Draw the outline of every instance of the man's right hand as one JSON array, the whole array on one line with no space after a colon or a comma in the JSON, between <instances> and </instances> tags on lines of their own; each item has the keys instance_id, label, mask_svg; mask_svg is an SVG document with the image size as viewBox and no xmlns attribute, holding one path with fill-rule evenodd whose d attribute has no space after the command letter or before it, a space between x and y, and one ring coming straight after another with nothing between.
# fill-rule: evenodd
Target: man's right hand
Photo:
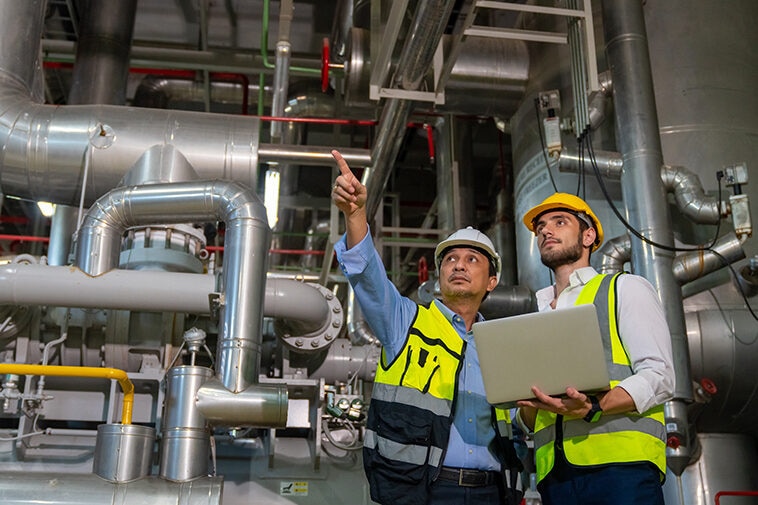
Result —
<instances>
[{"instance_id":1,"label":"man's right hand","mask_svg":"<svg viewBox=\"0 0 758 505\"><path fill-rule=\"evenodd\" d=\"M332 193L332 198L336 206L347 216L354 214L358 210L364 208L366 203L367 193L366 187L355 177L347 163L337 149L330 151L337 163L340 173L335 182Z\"/></svg>"},{"instance_id":2,"label":"man's right hand","mask_svg":"<svg viewBox=\"0 0 758 505\"><path fill-rule=\"evenodd\" d=\"M365 209L367 194L367 189L353 173L341 154L336 150L332 150L331 153L337 163L340 173L332 189L332 199L334 203L345 215L348 248L353 247L365 237L368 231L367 219Z\"/></svg>"}]
</instances>

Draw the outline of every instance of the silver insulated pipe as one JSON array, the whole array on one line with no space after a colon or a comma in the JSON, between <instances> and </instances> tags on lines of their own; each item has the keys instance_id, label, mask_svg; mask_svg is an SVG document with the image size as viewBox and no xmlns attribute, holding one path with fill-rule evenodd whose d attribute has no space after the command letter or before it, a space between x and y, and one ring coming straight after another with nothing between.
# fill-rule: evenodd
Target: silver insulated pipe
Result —
<instances>
[{"instance_id":1,"label":"silver insulated pipe","mask_svg":"<svg viewBox=\"0 0 758 505\"><path fill-rule=\"evenodd\" d=\"M223 486L223 477L200 477L189 482L176 483L153 477L148 477L126 483L111 482L93 474L74 474L14 472L4 472L0 478L0 502L4 505L36 505L43 503L90 505L116 504L125 505L220 505Z\"/></svg>"},{"instance_id":2,"label":"silver insulated pipe","mask_svg":"<svg viewBox=\"0 0 758 505\"><path fill-rule=\"evenodd\" d=\"M217 376L224 386L233 393L240 392L257 381L261 340L268 249L271 238L265 208L256 194L240 183L226 181L200 181L116 188L102 197L93 205L84 218L76 240L75 264L88 275L99 276L117 267L122 237L127 228L139 225L190 222L224 221L226 225L226 242L221 289L223 295L219 304L219 324Z\"/></svg>"}]
</instances>

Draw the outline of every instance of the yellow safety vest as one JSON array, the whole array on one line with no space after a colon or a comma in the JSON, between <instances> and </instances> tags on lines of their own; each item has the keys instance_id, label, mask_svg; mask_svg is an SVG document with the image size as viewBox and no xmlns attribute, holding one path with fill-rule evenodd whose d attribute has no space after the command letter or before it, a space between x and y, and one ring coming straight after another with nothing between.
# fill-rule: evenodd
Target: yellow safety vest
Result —
<instances>
[{"instance_id":1,"label":"yellow safety vest","mask_svg":"<svg viewBox=\"0 0 758 505\"><path fill-rule=\"evenodd\" d=\"M427 503L429 486L439 473L447 446L452 425L458 378L462 365L466 343L435 305L431 304L429 309L419 305L415 319L410 329L404 346L392 362L387 363L384 351L376 373L364 440L363 460L372 500L384 504L409 503ZM494 425L508 434L510 419L507 411L499 411Z\"/></svg>"},{"instance_id":2,"label":"yellow safety vest","mask_svg":"<svg viewBox=\"0 0 758 505\"><path fill-rule=\"evenodd\" d=\"M566 459L570 464L578 466L597 466L609 464L650 461L665 475L665 426L663 406L659 405L643 413L629 413L601 416L597 422L589 423L580 418L562 418L562 437L556 441L556 427L557 415L547 411L538 410L535 425L534 441L535 445L535 460L538 482L547 476L555 463L555 443L562 444ZM582 290L575 305L592 303L596 306L609 370L611 388L633 374L630 361L618 333L616 310L616 284L618 275L598 275L589 281Z\"/></svg>"}]
</instances>

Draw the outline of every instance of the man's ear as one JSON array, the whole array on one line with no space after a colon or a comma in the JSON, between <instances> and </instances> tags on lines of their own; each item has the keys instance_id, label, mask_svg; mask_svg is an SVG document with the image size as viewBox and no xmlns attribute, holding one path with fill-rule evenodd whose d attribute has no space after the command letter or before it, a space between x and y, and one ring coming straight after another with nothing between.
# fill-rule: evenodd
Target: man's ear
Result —
<instances>
[{"instance_id":1,"label":"man's ear","mask_svg":"<svg viewBox=\"0 0 758 505\"><path fill-rule=\"evenodd\" d=\"M597 238L597 231L593 228L588 228L583 232L582 237L582 242L584 247L591 248L595 242Z\"/></svg>"},{"instance_id":2,"label":"man's ear","mask_svg":"<svg viewBox=\"0 0 758 505\"><path fill-rule=\"evenodd\" d=\"M487 291L490 292L494 290L498 283L497 278L496 276L490 276L487 288Z\"/></svg>"}]
</instances>

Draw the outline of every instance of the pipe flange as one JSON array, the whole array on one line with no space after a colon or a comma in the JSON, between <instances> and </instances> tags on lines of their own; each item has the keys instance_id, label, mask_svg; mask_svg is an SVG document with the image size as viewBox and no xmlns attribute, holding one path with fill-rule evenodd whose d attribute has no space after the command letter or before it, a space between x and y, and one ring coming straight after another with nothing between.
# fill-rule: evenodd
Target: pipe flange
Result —
<instances>
[{"instance_id":1,"label":"pipe flange","mask_svg":"<svg viewBox=\"0 0 758 505\"><path fill-rule=\"evenodd\" d=\"M298 353L313 353L325 350L336 340L343 330L345 318L342 306L338 298L332 291L317 283L305 283L317 290L324 298L329 309L323 325L315 331L307 332L299 332L288 320L275 320L274 327L276 333L285 345Z\"/></svg>"}]
</instances>

